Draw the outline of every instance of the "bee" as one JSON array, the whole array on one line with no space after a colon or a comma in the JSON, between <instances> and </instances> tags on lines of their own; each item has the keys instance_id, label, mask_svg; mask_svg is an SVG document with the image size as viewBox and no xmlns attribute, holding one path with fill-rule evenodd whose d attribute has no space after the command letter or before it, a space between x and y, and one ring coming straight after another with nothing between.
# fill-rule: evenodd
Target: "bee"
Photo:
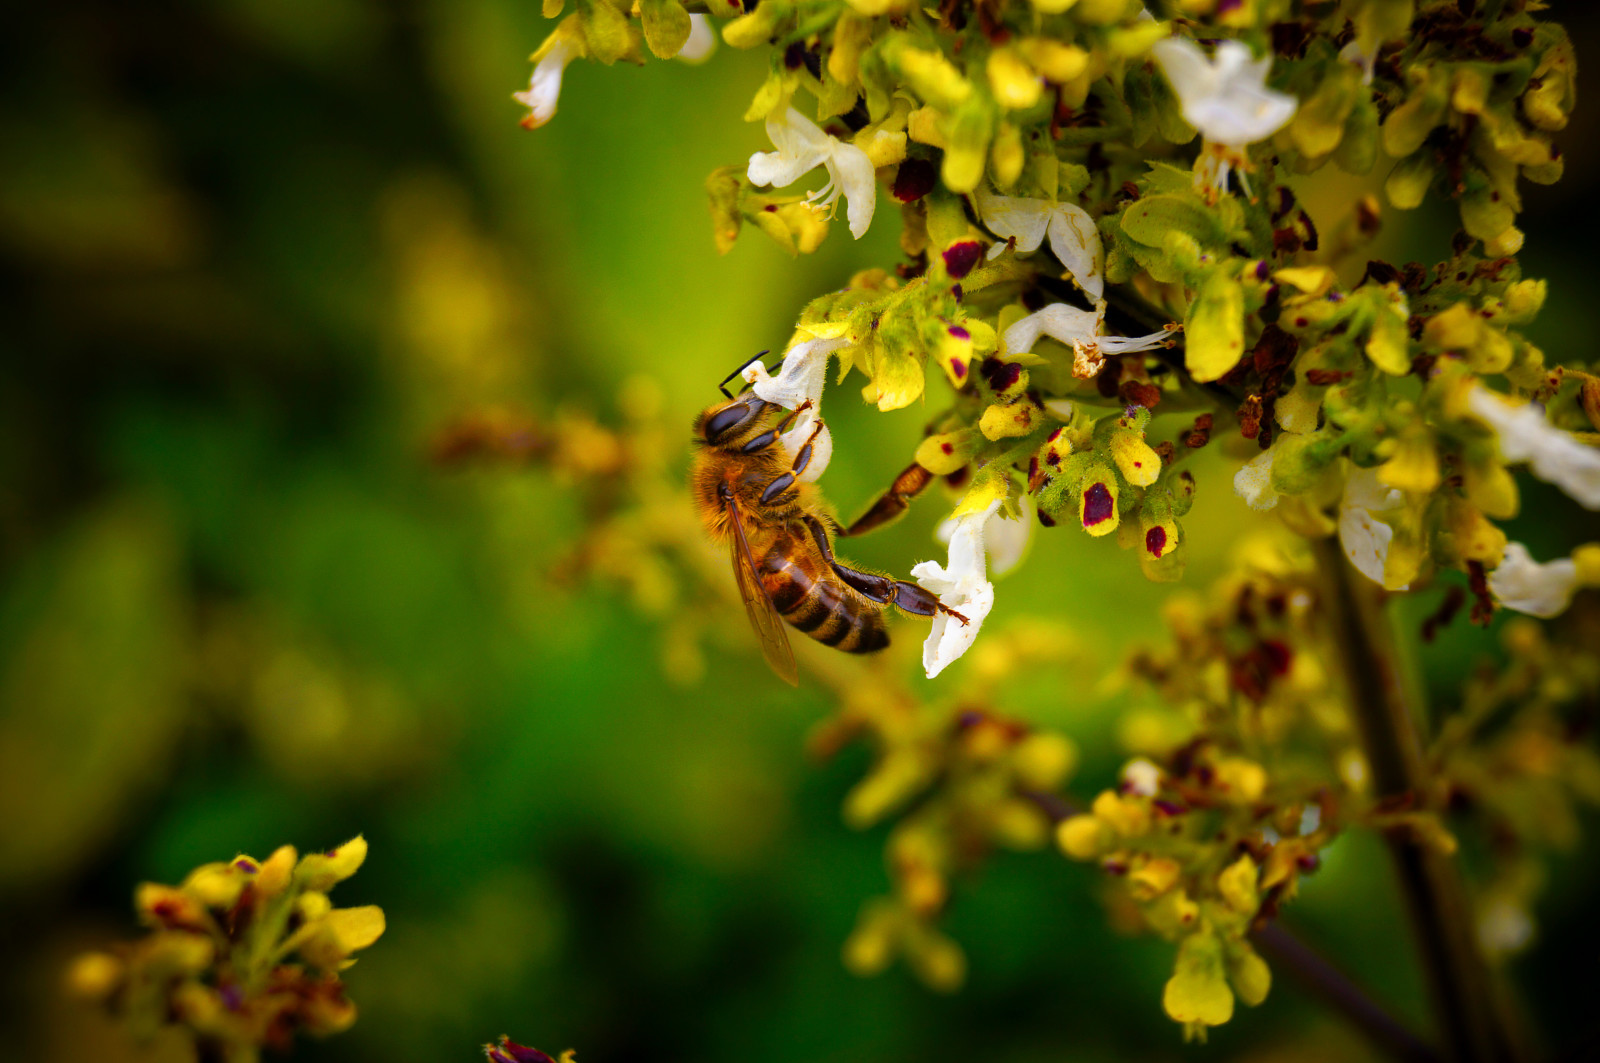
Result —
<instances>
[{"instance_id":1,"label":"bee","mask_svg":"<svg viewBox=\"0 0 1600 1063\"><path fill-rule=\"evenodd\" d=\"M822 643L850 653L871 653L889 645L885 608L891 604L908 613L931 618L941 611L967 623L967 619L915 584L850 567L834 556L833 543L839 529L813 484L801 481L823 426L820 419L791 460L779 438L811 404L808 400L791 412L759 398L750 390L728 397L726 401L705 409L693 423L695 454L690 476L691 495L711 539L728 547L734 575L750 621L770 666L784 681L797 686L796 662L782 621ZM876 526L905 508L907 498L926 484L926 471L918 483L911 469L902 475L889 495L844 534Z\"/></svg>"}]
</instances>

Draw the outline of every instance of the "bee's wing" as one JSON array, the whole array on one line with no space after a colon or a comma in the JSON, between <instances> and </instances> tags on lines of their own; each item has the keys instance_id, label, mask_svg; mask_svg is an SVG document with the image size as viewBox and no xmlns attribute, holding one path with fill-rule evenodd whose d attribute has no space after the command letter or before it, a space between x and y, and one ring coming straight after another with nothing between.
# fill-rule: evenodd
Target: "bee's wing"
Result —
<instances>
[{"instance_id":1,"label":"bee's wing","mask_svg":"<svg viewBox=\"0 0 1600 1063\"><path fill-rule=\"evenodd\" d=\"M770 598L762 584L744 529L742 518L736 501L730 497L728 503L730 522L732 526L731 547L732 566L748 617L761 645L766 660L778 676L792 686L798 686L796 664L785 628Z\"/></svg>"}]
</instances>

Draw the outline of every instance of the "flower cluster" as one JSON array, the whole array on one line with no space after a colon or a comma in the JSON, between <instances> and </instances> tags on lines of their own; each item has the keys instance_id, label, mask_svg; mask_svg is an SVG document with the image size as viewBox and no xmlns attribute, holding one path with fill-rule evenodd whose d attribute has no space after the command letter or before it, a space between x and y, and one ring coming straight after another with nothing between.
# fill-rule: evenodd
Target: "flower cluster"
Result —
<instances>
[{"instance_id":1,"label":"flower cluster","mask_svg":"<svg viewBox=\"0 0 1600 1063\"><path fill-rule=\"evenodd\" d=\"M359 836L333 850L299 857L293 847L283 846L262 862L246 856L200 866L175 887L145 882L136 892L136 908L151 934L136 942L79 957L68 972L68 987L79 996L99 1002L121 1018L136 1037L145 1038L172 1024L184 1030L205 1059L256 1060L263 1045L285 1050L298 1032L324 1036L347 1029L356 1019L355 1006L345 997L340 972L355 962L352 954L373 944L385 930L384 914L378 907L332 908L327 891L356 872L366 858L368 844Z\"/></svg>"},{"instance_id":2,"label":"flower cluster","mask_svg":"<svg viewBox=\"0 0 1600 1063\"><path fill-rule=\"evenodd\" d=\"M1350 0L1287 16L1272 5L1183 4L1184 20L1157 21L1134 0L924 7L887 0L857 0L820 11L781 1L719 11L730 46L772 48L775 62L745 116L764 123L774 147L708 181L717 242L725 251L748 221L796 253L817 247L841 198L853 236L868 230L886 189L899 209L904 260L894 273L871 270L802 309L801 335L826 339L839 376L860 372L867 401L891 411L929 396L926 363L939 364L950 387L916 460L940 476L980 468L1010 477L1047 526L1067 521L1133 549L1149 579L1178 579L1186 564L1183 519L1197 487L1181 461L1216 435L1234 431L1263 448L1235 479L1240 494L1308 536L1338 534L1351 560L1372 579L1396 590L1438 568L1457 568L1493 603L1548 616L1594 578L1581 556L1541 567L1494 526L1517 512L1516 488L1506 466L1525 463L1590 508L1600 507L1600 449L1580 433L1600 383L1578 367L1553 370L1520 332L1538 311L1546 288L1517 269L1519 180L1554 181L1562 166L1549 136L1564 125L1573 101L1573 51L1564 31L1514 7L1487 23L1397 0ZM1458 201L1465 233L1453 258L1433 269L1373 262L1353 287L1336 270L1376 232L1380 207L1369 199L1325 242L1291 191L1292 177L1328 163L1367 173L1386 155L1397 159L1386 185L1390 205L1405 210L1433 189ZM642 39L661 57L677 54L687 17L675 1L629 9L594 0L566 19L540 52L540 69L574 55L637 59ZM824 187L795 195L777 191L825 169ZM929 674L956 656L929 643Z\"/></svg>"},{"instance_id":3,"label":"flower cluster","mask_svg":"<svg viewBox=\"0 0 1600 1063\"><path fill-rule=\"evenodd\" d=\"M874 749L874 765L845 799L846 823L860 830L895 817L885 851L894 892L866 903L843 950L846 967L861 975L877 974L899 958L930 988L951 992L964 980L966 963L962 948L938 928L961 875L974 869L994 849L1036 851L1047 847L1053 822L1065 813L1061 790L1077 763L1077 747L1064 735L1031 727L996 708L1007 678L1017 667L1074 657L1070 636L1055 627L1023 625L980 647L966 679L951 696L925 706L906 688L885 682L868 691L856 683L842 685L840 711L814 729L809 743L813 756L828 757L850 742L865 741Z\"/></svg>"},{"instance_id":4,"label":"flower cluster","mask_svg":"<svg viewBox=\"0 0 1600 1063\"><path fill-rule=\"evenodd\" d=\"M537 1049L511 1041L508 1036L502 1035L497 1043L483 1046L486 1059L491 1063L575 1063L576 1057L574 1050L564 1051L558 1060Z\"/></svg>"}]
</instances>

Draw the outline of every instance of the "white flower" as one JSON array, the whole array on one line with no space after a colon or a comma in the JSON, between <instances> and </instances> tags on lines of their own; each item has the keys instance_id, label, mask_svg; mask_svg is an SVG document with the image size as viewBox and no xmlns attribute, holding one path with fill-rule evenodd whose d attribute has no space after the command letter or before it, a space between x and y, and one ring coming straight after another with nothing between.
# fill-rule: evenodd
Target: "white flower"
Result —
<instances>
[{"instance_id":1,"label":"white flower","mask_svg":"<svg viewBox=\"0 0 1600 1063\"><path fill-rule=\"evenodd\" d=\"M1493 427L1498 435L1501 453L1508 462L1527 461L1536 477L1556 485L1589 510L1600 510L1600 449L1582 444L1570 434L1551 425L1538 405L1533 403L1513 405L1482 385L1474 385L1468 396L1468 406L1474 414Z\"/></svg>"},{"instance_id":2,"label":"white flower","mask_svg":"<svg viewBox=\"0 0 1600 1063\"><path fill-rule=\"evenodd\" d=\"M742 374L758 398L793 411L809 399L811 405L780 438L780 444L791 457L795 456L810 438L813 427L820 419L820 399L826 380L829 354L850 342L848 335L835 338L813 339L789 347L777 376L770 376L759 360L747 367ZM796 479L806 482L816 481L826 469L832 454L831 434L825 423L820 433L812 443L812 456L806 468Z\"/></svg>"},{"instance_id":3,"label":"white flower","mask_svg":"<svg viewBox=\"0 0 1600 1063\"><path fill-rule=\"evenodd\" d=\"M696 64L706 61L715 50L718 40L707 14L693 13L689 15L691 26L689 37L675 57L691 64Z\"/></svg>"},{"instance_id":4,"label":"white flower","mask_svg":"<svg viewBox=\"0 0 1600 1063\"><path fill-rule=\"evenodd\" d=\"M993 195L980 188L972 198L985 228L1004 241L1014 239L1017 252L1024 254L1036 251L1047 236L1052 252L1072 276L1076 283L1098 303L1103 297L1104 286L1102 241L1093 220L1085 210L1077 205L1041 199ZM1002 241L990 249L989 257L993 258L1006 248Z\"/></svg>"},{"instance_id":5,"label":"white flower","mask_svg":"<svg viewBox=\"0 0 1600 1063\"><path fill-rule=\"evenodd\" d=\"M1184 37L1170 37L1157 42L1152 50L1179 98L1181 113L1203 136L1202 151L1196 163L1196 181L1224 191L1232 167L1249 168L1243 148L1272 136L1292 118L1299 104L1295 97L1266 88L1265 82L1272 60L1270 55L1255 61L1247 44L1228 39L1218 43L1214 60L1208 60L1196 42Z\"/></svg>"},{"instance_id":6,"label":"white flower","mask_svg":"<svg viewBox=\"0 0 1600 1063\"><path fill-rule=\"evenodd\" d=\"M1130 794L1149 797L1159 792L1162 773L1158 765L1146 758L1141 757L1128 762L1121 771L1123 786Z\"/></svg>"},{"instance_id":7,"label":"white flower","mask_svg":"<svg viewBox=\"0 0 1600 1063\"><path fill-rule=\"evenodd\" d=\"M525 129L535 129L548 122L556 112L564 71L567 65L582 53L578 43L562 38L555 41L548 52L540 59L531 75L529 89L523 92L513 93L513 99L529 108L530 113L521 122Z\"/></svg>"},{"instance_id":8,"label":"white flower","mask_svg":"<svg viewBox=\"0 0 1600 1063\"><path fill-rule=\"evenodd\" d=\"M1148 350L1165 345L1170 335L1164 331L1141 337L1104 336L1104 308L1097 312L1077 308L1065 303L1054 303L1018 320L1004 333L1003 340L1008 354L1028 353L1042 335L1047 335L1070 347L1078 354L1090 349L1112 355Z\"/></svg>"},{"instance_id":9,"label":"white flower","mask_svg":"<svg viewBox=\"0 0 1600 1063\"><path fill-rule=\"evenodd\" d=\"M1405 505L1403 493L1384 484L1378 479L1377 470L1357 468L1350 471L1339 508L1338 531L1341 544L1351 563L1364 575L1385 587L1385 573L1394 528L1382 518L1397 514ZM1407 588L1403 586L1388 589L1402 590Z\"/></svg>"},{"instance_id":10,"label":"white flower","mask_svg":"<svg viewBox=\"0 0 1600 1063\"><path fill-rule=\"evenodd\" d=\"M1035 507L1030 495L1023 495L1019 504L1020 518L1011 518L997 511L988 520L984 528L984 544L989 565L994 575L998 577L1014 569L1024 557L1033 536ZM937 542L948 546L958 525L957 519L951 518L940 523L935 529L934 536Z\"/></svg>"},{"instance_id":11,"label":"white flower","mask_svg":"<svg viewBox=\"0 0 1600 1063\"><path fill-rule=\"evenodd\" d=\"M910 572L921 587L939 596L939 603L965 616L967 623L942 612L933 617L931 630L923 648L923 662L928 678L933 678L964 653L971 646L994 603L994 589L986 574L984 542L984 532L987 522L999 510L1000 500L996 499L983 510L958 516L949 546L947 568L932 561L920 562Z\"/></svg>"},{"instance_id":12,"label":"white flower","mask_svg":"<svg viewBox=\"0 0 1600 1063\"><path fill-rule=\"evenodd\" d=\"M1295 97L1266 88L1265 81L1273 60L1270 55L1255 61L1248 45L1231 39L1218 42L1214 60L1208 60L1195 41L1182 37L1170 37L1157 42L1152 50L1179 97L1182 115L1207 141L1237 149L1271 137L1292 118L1298 106Z\"/></svg>"},{"instance_id":13,"label":"white flower","mask_svg":"<svg viewBox=\"0 0 1600 1063\"><path fill-rule=\"evenodd\" d=\"M1352 38L1339 52L1339 58L1349 62L1361 68L1363 75L1362 80L1364 85L1370 85L1373 81L1377 56L1376 48L1370 55L1363 51L1360 40Z\"/></svg>"},{"instance_id":14,"label":"white flower","mask_svg":"<svg viewBox=\"0 0 1600 1063\"><path fill-rule=\"evenodd\" d=\"M1241 467L1235 475L1233 482L1235 491L1252 510L1265 511L1274 508L1279 500L1279 493L1272 484L1271 479L1274 449L1269 448Z\"/></svg>"},{"instance_id":15,"label":"white flower","mask_svg":"<svg viewBox=\"0 0 1600 1063\"><path fill-rule=\"evenodd\" d=\"M1524 545L1517 542L1508 542L1501 564L1488 577L1489 590L1503 607L1541 618L1555 617L1567 608L1577 587L1577 565L1569 557L1542 564L1534 561Z\"/></svg>"},{"instance_id":16,"label":"white flower","mask_svg":"<svg viewBox=\"0 0 1600 1063\"><path fill-rule=\"evenodd\" d=\"M875 209L876 183L872 162L864 151L829 135L791 106L780 116L769 116L766 121L767 132L777 151L752 154L747 171L749 181L758 186L785 187L819 165L827 168L829 182L823 189L809 194L806 200L826 206L833 204L842 193L848 199L847 220L853 236L859 239L868 229Z\"/></svg>"}]
</instances>

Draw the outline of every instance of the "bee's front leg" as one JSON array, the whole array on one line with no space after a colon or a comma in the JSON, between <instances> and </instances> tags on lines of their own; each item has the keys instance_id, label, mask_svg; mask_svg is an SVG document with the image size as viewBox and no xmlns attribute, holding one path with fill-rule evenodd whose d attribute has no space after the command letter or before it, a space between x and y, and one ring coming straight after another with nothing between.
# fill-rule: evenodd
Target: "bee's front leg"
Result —
<instances>
[{"instance_id":1,"label":"bee's front leg","mask_svg":"<svg viewBox=\"0 0 1600 1063\"><path fill-rule=\"evenodd\" d=\"M799 449L789 471L773 479L762 491L761 500L764 504L770 504L785 492L792 488L797 478L803 473L810 463L813 453L814 442L824 427L824 422L818 418L805 444ZM791 418L809 406L809 399L790 414Z\"/></svg>"}]
</instances>

